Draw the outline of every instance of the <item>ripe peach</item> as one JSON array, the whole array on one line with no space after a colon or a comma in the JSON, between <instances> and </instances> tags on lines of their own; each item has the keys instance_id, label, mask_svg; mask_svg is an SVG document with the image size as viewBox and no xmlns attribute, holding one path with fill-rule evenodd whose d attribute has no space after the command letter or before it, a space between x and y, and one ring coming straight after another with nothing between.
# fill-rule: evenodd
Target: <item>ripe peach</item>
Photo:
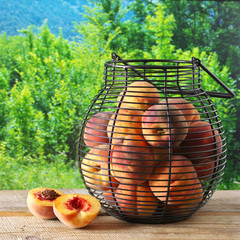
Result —
<instances>
[{"instance_id":1,"label":"ripe peach","mask_svg":"<svg viewBox=\"0 0 240 240\"><path fill-rule=\"evenodd\" d=\"M196 188L200 183L199 179L197 178L197 174L190 160L183 156L179 155L174 155L171 160L167 161L163 161L158 164L155 169L149 180L149 184L150 188L153 192L153 193L160 201L167 202L168 205L183 204L190 199Z\"/></svg>"},{"instance_id":2,"label":"ripe peach","mask_svg":"<svg viewBox=\"0 0 240 240\"><path fill-rule=\"evenodd\" d=\"M127 215L152 215L156 210L158 206L159 202L159 201L154 195L146 182L144 184L140 185L133 185L119 184L118 189L117 187L115 195L117 203L123 213Z\"/></svg>"},{"instance_id":3,"label":"ripe peach","mask_svg":"<svg viewBox=\"0 0 240 240\"><path fill-rule=\"evenodd\" d=\"M109 175L110 170L109 172L108 170L110 165L109 164L108 158L109 150L108 152L109 145L104 144L100 145L96 148L92 148L85 156L81 163L81 165L82 175L84 179L87 186L96 189L100 190L104 190L108 189L112 184L112 187L116 186L117 182L117 180L113 177Z\"/></svg>"},{"instance_id":4,"label":"ripe peach","mask_svg":"<svg viewBox=\"0 0 240 240\"><path fill-rule=\"evenodd\" d=\"M53 211L53 203L57 197L58 197L64 194L61 191L50 188L34 188L28 192L27 199L27 205L30 212L34 215L39 217L43 219L52 219L56 218L56 217Z\"/></svg>"},{"instance_id":5,"label":"ripe peach","mask_svg":"<svg viewBox=\"0 0 240 240\"><path fill-rule=\"evenodd\" d=\"M195 211L198 206L201 206L201 202L203 198L203 189L201 183L199 182L194 186L194 190L191 195L188 196L190 197L183 202L179 204L178 202L176 205L168 205L167 208L170 212L174 212L173 211L178 214L180 213L183 214L189 213Z\"/></svg>"},{"instance_id":6,"label":"ripe peach","mask_svg":"<svg viewBox=\"0 0 240 240\"><path fill-rule=\"evenodd\" d=\"M144 137L150 145L157 147L168 147L170 142L172 146L177 146L184 140L187 135L188 131L188 125L183 115L182 111L177 108L176 106L172 105L167 106L158 104L159 105L154 105L147 110L144 114L142 118L142 130Z\"/></svg>"},{"instance_id":7,"label":"ripe peach","mask_svg":"<svg viewBox=\"0 0 240 240\"><path fill-rule=\"evenodd\" d=\"M117 116L113 114L107 128L109 139L111 136L111 132L113 132L112 137L112 144L116 144L117 141L122 138L129 134L142 134L141 123L141 118L143 114L143 111L140 111L136 109L129 110L119 109Z\"/></svg>"},{"instance_id":8,"label":"ripe peach","mask_svg":"<svg viewBox=\"0 0 240 240\"><path fill-rule=\"evenodd\" d=\"M150 83L146 81L135 81L127 86L127 88L122 90L117 99L117 101L121 103L120 107L122 108L133 109L135 108L143 111L147 109L151 106L158 103L160 100L160 95L157 89Z\"/></svg>"},{"instance_id":9,"label":"ripe peach","mask_svg":"<svg viewBox=\"0 0 240 240\"><path fill-rule=\"evenodd\" d=\"M100 202L94 197L89 195L79 194L65 194L55 200L53 207L54 212L57 217L61 222L70 227L77 228L81 228L89 224L95 219L99 212L101 207Z\"/></svg>"},{"instance_id":10,"label":"ripe peach","mask_svg":"<svg viewBox=\"0 0 240 240\"><path fill-rule=\"evenodd\" d=\"M94 147L101 144L110 142L109 141L109 139L107 135L107 126L110 119L113 113L111 112L101 112L97 113L88 120L85 128L84 135L84 140L85 144L89 147Z\"/></svg>"},{"instance_id":11,"label":"ripe peach","mask_svg":"<svg viewBox=\"0 0 240 240\"><path fill-rule=\"evenodd\" d=\"M148 145L142 136L138 135L128 135L122 140L118 142L118 145L114 145L112 149L111 157L111 172L114 177L121 183L125 183L136 184L142 183L148 179L151 173L154 169L156 162L154 158L152 147Z\"/></svg>"},{"instance_id":12,"label":"ripe peach","mask_svg":"<svg viewBox=\"0 0 240 240\"><path fill-rule=\"evenodd\" d=\"M222 152L222 141L221 137L216 129L211 127L209 123L205 121L198 121L200 122L195 122L190 125L188 134L184 141L180 144L182 154L187 157L191 160L195 168L200 179L206 179L210 178L214 171L214 168L218 166L219 159Z\"/></svg>"},{"instance_id":13,"label":"ripe peach","mask_svg":"<svg viewBox=\"0 0 240 240\"><path fill-rule=\"evenodd\" d=\"M162 103L166 104L167 103L170 105L174 105L182 111L185 118L188 124L189 125L195 121L196 121L200 120L200 116L198 110L194 107L192 103L183 98L168 98L167 100L165 99L160 102L160 104Z\"/></svg>"}]
</instances>

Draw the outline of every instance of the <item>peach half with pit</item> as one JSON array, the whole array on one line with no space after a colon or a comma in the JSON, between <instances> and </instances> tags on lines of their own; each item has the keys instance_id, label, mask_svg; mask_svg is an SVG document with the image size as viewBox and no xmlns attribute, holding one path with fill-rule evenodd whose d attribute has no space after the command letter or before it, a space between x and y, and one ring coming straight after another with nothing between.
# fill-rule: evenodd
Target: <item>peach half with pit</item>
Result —
<instances>
[{"instance_id":1,"label":"peach half with pit","mask_svg":"<svg viewBox=\"0 0 240 240\"><path fill-rule=\"evenodd\" d=\"M35 216L39 217L43 219L52 219L56 218L56 217L53 211L53 203L56 199L58 197L64 194L60 191L52 188L34 188L29 191L27 197L27 205L30 212Z\"/></svg>"},{"instance_id":2,"label":"peach half with pit","mask_svg":"<svg viewBox=\"0 0 240 240\"><path fill-rule=\"evenodd\" d=\"M138 184L142 183L147 180L154 169L154 166L156 163L154 156L153 148L149 145L147 143L144 138L140 135L128 135L123 139L119 140L118 144L114 145L111 152L111 172L114 177L121 183L130 184Z\"/></svg>"},{"instance_id":3,"label":"peach half with pit","mask_svg":"<svg viewBox=\"0 0 240 240\"><path fill-rule=\"evenodd\" d=\"M153 192L153 193L160 201L165 202L169 205L181 205L185 203L189 200L196 189L199 186L200 182L197 176L196 170L190 160L183 156L179 155L175 155L168 161L163 161L158 164L155 169L150 178L149 183L150 188Z\"/></svg>"},{"instance_id":4,"label":"peach half with pit","mask_svg":"<svg viewBox=\"0 0 240 240\"><path fill-rule=\"evenodd\" d=\"M108 173L110 173L109 168L110 161L108 161L109 157L109 145L105 144L103 144L91 149L90 150L85 156L81 162L81 168L83 179L85 180L85 184L89 187L99 190L104 190L104 191L109 189L109 187L115 187L118 183L118 181Z\"/></svg>"},{"instance_id":5,"label":"peach half with pit","mask_svg":"<svg viewBox=\"0 0 240 240\"><path fill-rule=\"evenodd\" d=\"M147 109L151 106L158 103L160 100L160 95L156 87L151 83L147 81L134 81L126 87L127 88L122 90L117 99L119 105L119 103L121 103L120 108L133 109L137 109L145 111Z\"/></svg>"},{"instance_id":6,"label":"peach half with pit","mask_svg":"<svg viewBox=\"0 0 240 240\"><path fill-rule=\"evenodd\" d=\"M160 102L160 104L165 104L174 105L179 109L181 110L188 124L189 125L196 121L199 121L200 119L200 115L197 109L193 105L192 103L191 103L187 100L183 98L168 98L167 100L165 99Z\"/></svg>"},{"instance_id":7,"label":"peach half with pit","mask_svg":"<svg viewBox=\"0 0 240 240\"><path fill-rule=\"evenodd\" d=\"M181 144L180 146L182 154L187 157L191 160L197 172L198 176L200 180L211 178L215 168L218 166L219 161L222 151L222 139L217 129L209 123L205 121L193 122L189 127L189 131L187 136Z\"/></svg>"},{"instance_id":8,"label":"peach half with pit","mask_svg":"<svg viewBox=\"0 0 240 240\"><path fill-rule=\"evenodd\" d=\"M86 124L84 132L84 141L87 146L91 148L104 143L108 143L109 141L109 139L107 133L107 129L108 123L113 113L111 112L98 112L89 119Z\"/></svg>"},{"instance_id":9,"label":"peach half with pit","mask_svg":"<svg viewBox=\"0 0 240 240\"><path fill-rule=\"evenodd\" d=\"M188 125L184 116L181 110L179 110L176 106L172 105L158 104L159 105L154 105L147 110L144 114L142 118L142 129L143 135L147 142L151 145L155 147L164 147L164 146L168 147L170 142L172 147L177 146L184 140L187 135L188 131Z\"/></svg>"},{"instance_id":10,"label":"peach half with pit","mask_svg":"<svg viewBox=\"0 0 240 240\"><path fill-rule=\"evenodd\" d=\"M142 133L141 119L144 112L136 109L128 109L130 110L124 109L119 109L119 111L112 115L111 120L109 121L107 129L108 137L112 139L111 143L114 144L120 139L124 138L129 134L137 134L141 135Z\"/></svg>"},{"instance_id":11,"label":"peach half with pit","mask_svg":"<svg viewBox=\"0 0 240 240\"><path fill-rule=\"evenodd\" d=\"M88 225L95 219L99 212L101 207L100 203L98 199L92 196L83 194L66 194L61 196L54 201L53 210L58 219L67 226L75 228L80 228L84 227Z\"/></svg>"},{"instance_id":12,"label":"peach half with pit","mask_svg":"<svg viewBox=\"0 0 240 240\"><path fill-rule=\"evenodd\" d=\"M127 215L151 216L157 209L158 207L159 201L154 195L146 182L140 185L135 185L119 184L119 185L116 190L115 195L116 200L121 212Z\"/></svg>"}]
</instances>

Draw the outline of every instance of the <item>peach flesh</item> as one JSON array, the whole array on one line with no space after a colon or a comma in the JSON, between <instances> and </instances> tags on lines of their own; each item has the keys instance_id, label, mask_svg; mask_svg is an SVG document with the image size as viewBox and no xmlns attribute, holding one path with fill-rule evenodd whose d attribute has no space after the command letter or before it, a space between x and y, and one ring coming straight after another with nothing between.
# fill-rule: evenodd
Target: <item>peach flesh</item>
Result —
<instances>
[{"instance_id":1,"label":"peach flesh","mask_svg":"<svg viewBox=\"0 0 240 240\"><path fill-rule=\"evenodd\" d=\"M108 143L109 141L107 133L107 126L110 119L113 113L111 112L99 112L90 118L87 122L84 132L84 140L85 144L89 147L94 147L104 143Z\"/></svg>"},{"instance_id":2,"label":"peach flesh","mask_svg":"<svg viewBox=\"0 0 240 240\"><path fill-rule=\"evenodd\" d=\"M100 190L108 190L110 186L114 187L116 186L118 182L115 178L110 175L109 174L108 167L109 169L108 157L109 151L108 153L109 145L105 144L101 145L100 145L96 148L92 148L85 156L81 163L81 165L82 175L85 181L85 183L88 187Z\"/></svg>"},{"instance_id":3,"label":"peach flesh","mask_svg":"<svg viewBox=\"0 0 240 240\"><path fill-rule=\"evenodd\" d=\"M88 211L91 207L91 205L84 199L80 197L74 196L73 198L68 200L66 203L66 207L70 210L77 210Z\"/></svg>"},{"instance_id":4,"label":"peach flesh","mask_svg":"<svg viewBox=\"0 0 240 240\"><path fill-rule=\"evenodd\" d=\"M171 105L174 105L182 111L185 118L188 124L189 125L196 121L200 120L200 116L198 110L194 107L192 103L183 98L168 98L167 100L165 99L160 102L160 104L164 103L165 104L167 103Z\"/></svg>"},{"instance_id":5,"label":"peach flesh","mask_svg":"<svg viewBox=\"0 0 240 240\"><path fill-rule=\"evenodd\" d=\"M77 228L81 228L86 226L92 222L95 219L99 212L101 207L100 202L94 197L89 195L79 194L65 194L55 200L53 208L55 214L60 221L66 225L70 227Z\"/></svg>"},{"instance_id":6,"label":"peach flesh","mask_svg":"<svg viewBox=\"0 0 240 240\"><path fill-rule=\"evenodd\" d=\"M157 147L168 147L170 143L173 146L178 146L184 140L187 135L188 131L188 125L184 116L183 115L182 111L173 105L168 106L158 104L160 105L154 105L147 110L144 114L142 118L142 129L143 135L147 142L151 145Z\"/></svg>"},{"instance_id":7,"label":"peach flesh","mask_svg":"<svg viewBox=\"0 0 240 240\"><path fill-rule=\"evenodd\" d=\"M124 88L117 98L118 103L118 105L121 101L120 108L133 109L137 109L145 111L147 109L151 106L158 103L160 100L160 96L158 90L150 83L146 81L136 81L128 85L126 91ZM124 94L125 90L126 92L124 96Z\"/></svg>"},{"instance_id":8,"label":"peach flesh","mask_svg":"<svg viewBox=\"0 0 240 240\"><path fill-rule=\"evenodd\" d=\"M50 188L37 188L33 189L28 192L27 201L27 205L30 212L34 215L39 217L43 219L52 219L56 218L56 217L53 211L53 203L57 197L58 197L64 194L61 191Z\"/></svg>"}]
</instances>

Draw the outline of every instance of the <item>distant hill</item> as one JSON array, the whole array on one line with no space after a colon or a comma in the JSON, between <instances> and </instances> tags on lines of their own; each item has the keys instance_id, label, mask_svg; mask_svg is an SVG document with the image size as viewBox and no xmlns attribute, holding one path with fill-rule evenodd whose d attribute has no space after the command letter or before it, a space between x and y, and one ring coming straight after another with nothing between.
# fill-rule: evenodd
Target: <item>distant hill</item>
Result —
<instances>
[{"instance_id":1,"label":"distant hill","mask_svg":"<svg viewBox=\"0 0 240 240\"><path fill-rule=\"evenodd\" d=\"M80 13L83 11L83 5L87 5L87 1L77 0L0 0L0 35L4 32L11 36L15 35L19 35L18 30L25 29L30 25L41 26L46 18L49 27L52 32L57 35L60 27L62 28L63 36L68 39L70 39L75 36L74 27L73 22L82 22L82 17Z\"/></svg>"}]
</instances>

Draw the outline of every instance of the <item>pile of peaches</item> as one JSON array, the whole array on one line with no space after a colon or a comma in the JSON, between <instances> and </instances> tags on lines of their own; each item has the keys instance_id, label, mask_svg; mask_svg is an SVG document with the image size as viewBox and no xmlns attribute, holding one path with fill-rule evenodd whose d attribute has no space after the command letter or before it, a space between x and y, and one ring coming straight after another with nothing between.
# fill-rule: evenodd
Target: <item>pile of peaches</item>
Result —
<instances>
[{"instance_id":1,"label":"pile of peaches","mask_svg":"<svg viewBox=\"0 0 240 240\"><path fill-rule=\"evenodd\" d=\"M222 139L217 129L205 119L201 119L201 114L189 101L181 97L161 97L159 91L150 81L135 81L130 84L119 93L116 103L117 105L113 112L103 111L92 114L86 123L83 137L85 145L89 150L81 161L81 172L86 186L94 190L102 192L103 200L122 214L129 216L153 216L161 208L168 212L190 213L202 204L204 192L202 183L212 178L217 170L223 146Z\"/></svg>"}]
</instances>

